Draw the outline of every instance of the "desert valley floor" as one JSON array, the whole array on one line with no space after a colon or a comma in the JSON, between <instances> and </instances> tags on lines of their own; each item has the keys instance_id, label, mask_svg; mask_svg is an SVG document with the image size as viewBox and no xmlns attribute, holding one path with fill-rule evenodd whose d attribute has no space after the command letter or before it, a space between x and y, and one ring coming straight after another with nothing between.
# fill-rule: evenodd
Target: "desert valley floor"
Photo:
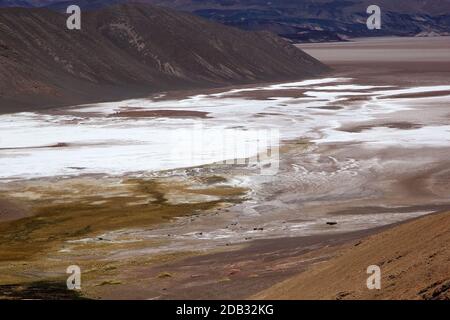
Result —
<instances>
[{"instance_id":1,"label":"desert valley floor","mask_svg":"<svg viewBox=\"0 0 450 320\"><path fill-rule=\"evenodd\" d=\"M6 298L70 297L159 299L182 298L250 298L282 281L334 258L343 246L356 243L367 236L383 232L403 222L431 214L450 211L450 38L363 39L347 43L301 45L302 49L332 67L333 71L321 78L285 83L273 83L197 91L166 92L147 98L42 111L0 115L0 295ZM82 292L70 292L65 289L66 267L78 264L82 270ZM230 165L229 159L250 159L243 165ZM270 144L272 156L259 163L255 159L262 158ZM259 138L268 132L270 137L263 144ZM330 297L319 290L316 297ZM268 292L258 296L275 298Z\"/></svg>"}]
</instances>

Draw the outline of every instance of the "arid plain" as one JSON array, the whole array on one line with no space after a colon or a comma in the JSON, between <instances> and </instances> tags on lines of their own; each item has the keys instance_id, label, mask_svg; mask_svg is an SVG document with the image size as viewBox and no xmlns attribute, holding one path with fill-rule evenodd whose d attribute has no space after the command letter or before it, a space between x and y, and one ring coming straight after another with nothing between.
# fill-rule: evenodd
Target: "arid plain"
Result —
<instances>
[{"instance_id":1,"label":"arid plain","mask_svg":"<svg viewBox=\"0 0 450 320\"><path fill-rule=\"evenodd\" d=\"M321 78L287 83L273 83L197 91L166 92L149 98L1 116L0 164L3 168L0 179L0 294L6 298L135 298L139 299L204 298L303 298L302 292L279 290L290 286L282 282L294 276L318 285L306 298L366 298L360 288L364 283L365 267L380 261L379 245L371 247L371 239L389 232L390 246L385 255L395 255L397 245L410 254L416 238L430 247L420 249L433 255L440 246L435 260L428 263L425 276L415 278L406 272L414 259L396 266L395 272L409 276L390 279L397 284L385 291L381 290L374 298L427 298L432 284L445 285L450 278L450 271L441 264L450 259L447 242L426 241L417 236L422 223L435 225L431 219L447 219L450 207L450 42L447 37L405 38L364 39L346 43L301 45L301 49L334 69ZM262 175L258 167L220 164L229 157L247 157L246 150L222 152L220 132L227 132L230 141L255 139L251 132L269 129L280 132L279 160L275 174ZM82 291L66 291L66 267L78 264L82 270ZM200 153L188 149L191 129L201 128L205 145ZM314 277L328 263L337 266L329 274L349 280L329 287L323 270L317 283ZM401 292L404 279L416 279L415 291ZM437 223L436 235L448 234L449 224ZM364 245L363 258L351 250L362 241ZM359 269L345 268L350 259L357 259ZM398 225L412 219L410 227ZM437 297L448 295L444 289Z\"/></svg>"}]
</instances>

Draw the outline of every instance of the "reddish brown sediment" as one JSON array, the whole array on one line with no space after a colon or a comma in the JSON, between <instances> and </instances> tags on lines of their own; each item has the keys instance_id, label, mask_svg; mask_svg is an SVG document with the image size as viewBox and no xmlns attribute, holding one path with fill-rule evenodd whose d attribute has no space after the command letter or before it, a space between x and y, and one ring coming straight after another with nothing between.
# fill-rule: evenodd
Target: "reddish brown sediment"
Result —
<instances>
[{"instance_id":1,"label":"reddish brown sediment","mask_svg":"<svg viewBox=\"0 0 450 320\"><path fill-rule=\"evenodd\" d=\"M28 216L28 209L24 206L10 200L0 198L0 223L2 222L20 219Z\"/></svg>"},{"instance_id":2,"label":"reddish brown sediment","mask_svg":"<svg viewBox=\"0 0 450 320\"><path fill-rule=\"evenodd\" d=\"M380 98L382 99L396 99L415 98L438 97L443 96L448 96L450 95L450 91L446 90L442 90L444 91L436 91L417 93L402 94L392 95L387 95L383 97Z\"/></svg>"},{"instance_id":3,"label":"reddish brown sediment","mask_svg":"<svg viewBox=\"0 0 450 320\"><path fill-rule=\"evenodd\" d=\"M171 118L199 118L204 119L209 118L209 113L207 112L183 110L127 110L125 111L119 111L109 116L112 117L129 117L134 118L149 117L160 118L158 117Z\"/></svg>"},{"instance_id":4,"label":"reddish brown sediment","mask_svg":"<svg viewBox=\"0 0 450 320\"><path fill-rule=\"evenodd\" d=\"M389 123L379 123L381 124L376 123L369 125L361 125L350 127L344 127L339 129L342 131L350 132L354 132L358 133L361 132L365 130L369 130L373 128L383 127L395 129L407 130L421 128L422 126L423 125L407 122L393 122Z\"/></svg>"}]
</instances>

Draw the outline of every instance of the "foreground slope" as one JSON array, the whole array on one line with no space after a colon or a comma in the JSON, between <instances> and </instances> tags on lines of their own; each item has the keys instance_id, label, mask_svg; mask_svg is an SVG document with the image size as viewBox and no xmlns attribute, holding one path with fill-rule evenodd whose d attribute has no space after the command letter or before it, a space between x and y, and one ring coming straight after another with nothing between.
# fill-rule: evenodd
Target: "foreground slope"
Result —
<instances>
[{"instance_id":1,"label":"foreground slope","mask_svg":"<svg viewBox=\"0 0 450 320\"><path fill-rule=\"evenodd\" d=\"M272 299L446 299L450 299L450 213L443 213L424 217L396 227L366 239L344 249L339 256L327 262L317 265L311 269L258 294L255 298ZM370 265L378 265L382 271L381 290L367 290L366 281L369 275L365 272Z\"/></svg>"},{"instance_id":2,"label":"foreground slope","mask_svg":"<svg viewBox=\"0 0 450 320\"><path fill-rule=\"evenodd\" d=\"M132 4L109 7L101 10L82 13L82 30L69 30L65 27L67 15L43 9L26 9L12 8L0 9L0 112L10 112L32 107L47 107L55 105L79 103L97 100L108 100L163 90L185 88L217 86L265 81L276 81L312 77L327 69L324 65L276 36L268 33L246 32L216 24L187 14L142 4Z\"/></svg>"}]
</instances>

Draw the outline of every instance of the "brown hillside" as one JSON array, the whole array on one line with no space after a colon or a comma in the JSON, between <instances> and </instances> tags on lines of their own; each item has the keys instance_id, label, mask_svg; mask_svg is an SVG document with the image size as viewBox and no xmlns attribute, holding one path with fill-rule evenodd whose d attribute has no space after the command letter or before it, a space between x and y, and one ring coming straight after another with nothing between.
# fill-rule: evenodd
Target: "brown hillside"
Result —
<instances>
[{"instance_id":1,"label":"brown hillside","mask_svg":"<svg viewBox=\"0 0 450 320\"><path fill-rule=\"evenodd\" d=\"M421 218L370 237L361 242L345 248L339 256L331 260L315 266L311 269L258 294L253 298L266 299L446 299L450 299L450 213L442 213ZM382 273L381 290L368 290L366 286L367 275L366 270L369 265L379 265Z\"/></svg>"},{"instance_id":2,"label":"brown hillside","mask_svg":"<svg viewBox=\"0 0 450 320\"><path fill-rule=\"evenodd\" d=\"M68 15L43 9L30 9L8 8L0 9L0 112L11 112L33 107L47 107L55 105L79 103L100 100L113 100L119 97L129 97L164 90L295 79L312 77L327 69L324 65L278 37L268 33L246 32L207 21L189 14L142 4L130 4L110 7L101 10L82 13L82 30L68 30L65 25Z\"/></svg>"}]
</instances>

